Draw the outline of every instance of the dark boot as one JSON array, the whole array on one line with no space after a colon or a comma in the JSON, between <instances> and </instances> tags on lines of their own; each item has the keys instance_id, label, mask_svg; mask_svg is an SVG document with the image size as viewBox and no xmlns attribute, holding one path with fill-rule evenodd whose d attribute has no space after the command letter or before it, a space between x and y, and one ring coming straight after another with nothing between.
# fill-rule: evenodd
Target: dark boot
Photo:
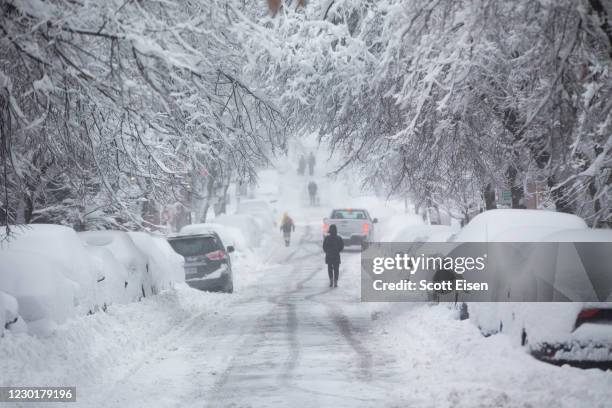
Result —
<instances>
[{"instance_id":1,"label":"dark boot","mask_svg":"<svg viewBox=\"0 0 612 408\"><path fill-rule=\"evenodd\" d=\"M334 287L337 287L338 286L337 281L336 279L334 282Z\"/></svg>"},{"instance_id":2,"label":"dark boot","mask_svg":"<svg viewBox=\"0 0 612 408\"><path fill-rule=\"evenodd\" d=\"M329 287L333 287L333 283L332 280L330 280Z\"/></svg>"}]
</instances>

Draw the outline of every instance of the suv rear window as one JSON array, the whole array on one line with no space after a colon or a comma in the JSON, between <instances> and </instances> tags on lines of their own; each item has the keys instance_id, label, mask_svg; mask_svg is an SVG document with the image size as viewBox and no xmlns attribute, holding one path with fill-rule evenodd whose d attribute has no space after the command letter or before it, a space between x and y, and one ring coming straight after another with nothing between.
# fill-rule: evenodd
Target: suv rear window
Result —
<instances>
[{"instance_id":1,"label":"suv rear window","mask_svg":"<svg viewBox=\"0 0 612 408\"><path fill-rule=\"evenodd\" d=\"M185 238L181 238L169 240L169 243L176 252L183 256L191 256L204 255L211 252L222 249L220 245L214 237L189 237Z\"/></svg>"},{"instance_id":2,"label":"suv rear window","mask_svg":"<svg viewBox=\"0 0 612 408\"><path fill-rule=\"evenodd\" d=\"M334 219L360 219L364 220L368 218L366 212L363 210L350 210L346 209L344 210L334 210L332 213L331 218Z\"/></svg>"}]
</instances>

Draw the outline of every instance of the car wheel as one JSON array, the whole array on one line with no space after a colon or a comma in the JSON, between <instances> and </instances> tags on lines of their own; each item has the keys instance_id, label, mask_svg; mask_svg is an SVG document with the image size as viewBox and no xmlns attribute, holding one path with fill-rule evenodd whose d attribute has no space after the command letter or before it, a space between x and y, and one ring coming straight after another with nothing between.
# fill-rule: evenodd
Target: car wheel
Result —
<instances>
[{"instance_id":1,"label":"car wheel","mask_svg":"<svg viewBox=\"0 0 612 408\"><path fill-rule=\"evenodd\" d=\"M364 251L368 249L369 243L367 241L363 241L361 244L361 248L363 252Z\"/></svg>"},{"instance_id":2,"label":"car wheel","mask_svg":"<svg viewBox=\"0 0 612 408\"><path fill-rule=\"evenodd\" d=\"M233 281L230 281L229 284L227 284L224 290L225 293L233 293Z\"/></svg>"}]
</instances>

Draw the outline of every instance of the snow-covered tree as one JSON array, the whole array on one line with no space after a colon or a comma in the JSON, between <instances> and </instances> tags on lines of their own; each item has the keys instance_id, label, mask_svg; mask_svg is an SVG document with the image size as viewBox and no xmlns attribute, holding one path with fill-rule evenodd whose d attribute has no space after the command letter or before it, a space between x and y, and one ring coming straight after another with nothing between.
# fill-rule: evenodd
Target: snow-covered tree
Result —
<instances>
[{"instance_id":1,"label":"snow-covered tree","mask_svg":"<svg viewBox=\"0 0 612 408\"><path fill-rule=\"evenodd\" d=\"M2 223L51 221L75 225L94 223L147 226L156 223L150 213L157 212L166 204L181 202L188 206L194 178L218 174L221 167L240 175L253 177L255 167L266 161L273 149L284 146L284 122L277 108L242 80L242 69L247 53L240 38L255 29L230 2L219 0L191 0L173 3L162 1L87 0L79 2L24 0L7 0L0 3L0 110L2 177Z\"/></svg>"},{"instance_id":2,"label":"snow-covered tree","mask_svg":"<svg viewBox=\"0 0 612 408\"><path fill-rule=\"evenodd\" d=\"M368 180L385 183L391 192L410 193L420 202L450 201L453 208L468 207L479 201L495 207L493 188L502 186L512 192L512 207L523 206L528 182L542 187L556 210L576 213L586 218L592 226L606 226L612 222L610 187L612 183L612 103L612 33L609 18L612 8L609 1L591 0L536 1L520 0L501 2L491 0L441 1L419 0L330 0L310 2L306 8L281 7L275 15L253 16L274 40L249 62L248 73L264 81L296 126L319 130L321 137L346 154L346 166L365 168Z\"/></svg>"}]
</instances>

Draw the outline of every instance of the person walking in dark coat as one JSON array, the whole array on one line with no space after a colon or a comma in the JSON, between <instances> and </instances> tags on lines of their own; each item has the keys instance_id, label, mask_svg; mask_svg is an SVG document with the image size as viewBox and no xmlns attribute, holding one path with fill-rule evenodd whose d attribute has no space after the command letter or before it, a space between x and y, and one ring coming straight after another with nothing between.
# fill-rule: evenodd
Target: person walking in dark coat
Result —
<instances>
[{"instance_id":1,"label":"person walking in dark coat","mask_svg":"<svg viewBox=\"0 0 612 408\"><path fill-rule=\"evenodd\" d=\"M317 185L314 181L311 181L308 185L308 189L310 201L310 205L312 206L316 205Z\"/></svg>"},{"instance_id":2,"label":"person walking in dark coat","mask_svg":"<svg viewBox=\"0 0 612 408\"><path fill-rule=\"evenodd\" d=\"M298 175L304 175L305 170L306 166L306 159L304 155L301 155L299 159L298 170Z\"/></svg>"},{"instance_id":3,"label":"person walking in dark coat","mask_svg":"<svg viewBox=\"0 0 612 408\"><path fill-rule=\"evenodd\" d=\"M313 153L311 151L308 158L309 175L312 176L313 176L314 172L314 168L316 161L316 159Z\"/></svg>"},{"instance_id":4,"label":"person walking in dark coat","mask_svg":"<svg viewBox=\"0 0 612 408\"><path fill-rule=\"evenodd\" d=\"M323 245L323 249L325 253L325 261L328 267L328 273L330 281L330 287L337 287L337 283L339 275L340 257L340 253L344 248L344 244L342 238L337 235L337 226L332 224L329 228L329 234L324 238Z\"/></svg>"},{"instance_id":5,"label":"person walking in dark coat","mask_svg":"<svg viewBox=\"0 0 612 408\"><path fill-rule=\"evenodd\" d=\"M285 246L286 244L287 248L290 244L291 232L295 232L295 225L291 217L290 218L288 214L286 211L283 215L281 222L280 230L282 231L285 242Z\"/></svg>"}]
</instances>

